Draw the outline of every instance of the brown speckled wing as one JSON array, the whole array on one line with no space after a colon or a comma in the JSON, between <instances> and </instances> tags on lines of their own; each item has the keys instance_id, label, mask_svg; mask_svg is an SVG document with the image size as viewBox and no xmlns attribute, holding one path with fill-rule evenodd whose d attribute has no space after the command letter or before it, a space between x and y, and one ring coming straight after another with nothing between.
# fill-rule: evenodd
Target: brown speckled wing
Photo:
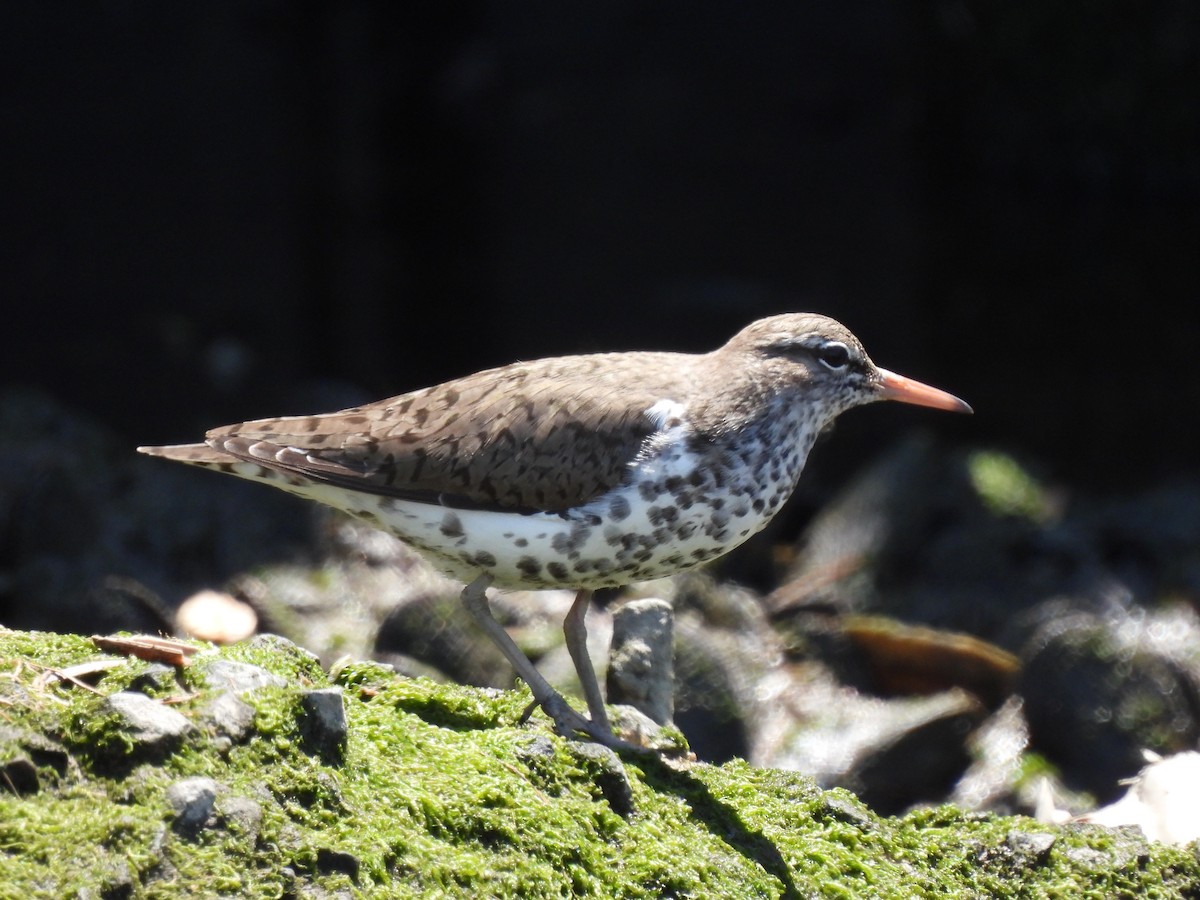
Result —
<instances>
[{"instance_id":1,"label":"brown speckled wing","mask_svg":"<svg viewBox=\"0 0 1200 900\"><path fill-rule=\"evenodd\" d=\"M549 359L507 366L356 408L323 415L267 419L214 429L206 435L209 447L311 480L368 492L465 508L559 511L579 505L620 483L655 424L644 414L655 403L678 392L695 357L654 352Z\"/></svg>"}]
</instances>

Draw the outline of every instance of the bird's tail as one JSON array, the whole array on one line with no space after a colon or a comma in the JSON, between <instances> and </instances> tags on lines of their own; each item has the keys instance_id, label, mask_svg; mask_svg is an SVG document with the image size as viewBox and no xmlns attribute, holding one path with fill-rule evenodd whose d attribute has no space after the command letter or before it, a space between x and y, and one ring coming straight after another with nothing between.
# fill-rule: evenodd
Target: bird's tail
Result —
<instances>
[{"instance_id":1,"label":"bird's tail","mask_svg":"<svg viewBox=\"0 0 1200 900\"><path fill-rule=\"evenodd\" d=\"M137 451L146 455L160 457L202 466L211 466L223 464L233 461L232 457L223 451L215 449L204 442L189 444L158 446L139 446Z\"/></svg>"}]
</instances>

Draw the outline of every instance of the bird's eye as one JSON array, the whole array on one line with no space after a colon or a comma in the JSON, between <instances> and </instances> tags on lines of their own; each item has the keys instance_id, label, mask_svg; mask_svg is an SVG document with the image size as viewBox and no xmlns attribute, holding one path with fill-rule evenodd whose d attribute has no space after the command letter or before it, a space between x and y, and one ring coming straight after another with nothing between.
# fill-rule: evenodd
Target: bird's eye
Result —
<instances>
[{"instance_id":1,"label":"bird's eye","mask_svg":"<svg viewBox=\"0 0 1200 900\"><path fill-rule=\"evenodd\" d=\"M818 359L828 368L835 371L840 370L846 366L850 359L850 350L844 343L832 341L822 345L817 352Z\"/></svg>"}]
</instances>

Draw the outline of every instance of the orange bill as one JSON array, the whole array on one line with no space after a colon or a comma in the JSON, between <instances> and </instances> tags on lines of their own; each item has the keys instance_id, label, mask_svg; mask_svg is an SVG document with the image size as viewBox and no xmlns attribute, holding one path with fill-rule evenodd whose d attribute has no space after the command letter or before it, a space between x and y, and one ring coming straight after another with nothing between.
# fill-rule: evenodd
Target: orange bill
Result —
<instances>
[{"instance_id":1,"label":"orange bill","mask_svg":"<svg viewBox=\"0 0 1200 900\"><path fill-rule=\"evenodd\" d=\"M878 369L879 377L879 394L884 399L891 400L953 412L972 413L972 408L964 401L944 391L884 369Z\"/></svg>"}]
</instances>

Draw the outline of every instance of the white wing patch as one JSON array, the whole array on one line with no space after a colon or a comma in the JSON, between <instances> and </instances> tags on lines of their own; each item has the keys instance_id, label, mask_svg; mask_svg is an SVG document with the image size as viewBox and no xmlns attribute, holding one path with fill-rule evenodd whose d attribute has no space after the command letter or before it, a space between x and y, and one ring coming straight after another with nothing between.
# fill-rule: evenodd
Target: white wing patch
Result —
<instances>
[{"instance_id":1,"label":"white wing patch","mask_svg":"<svg viewBox=\"0 0 1200 900\"><path fill-rule=\"evenodd\" d=\"M667 398L658 401L645 411L645 415L653 422L660 431L664 431L681 427L685 424L686 409L681 403Z\"/></svg>"}]
</instances>

